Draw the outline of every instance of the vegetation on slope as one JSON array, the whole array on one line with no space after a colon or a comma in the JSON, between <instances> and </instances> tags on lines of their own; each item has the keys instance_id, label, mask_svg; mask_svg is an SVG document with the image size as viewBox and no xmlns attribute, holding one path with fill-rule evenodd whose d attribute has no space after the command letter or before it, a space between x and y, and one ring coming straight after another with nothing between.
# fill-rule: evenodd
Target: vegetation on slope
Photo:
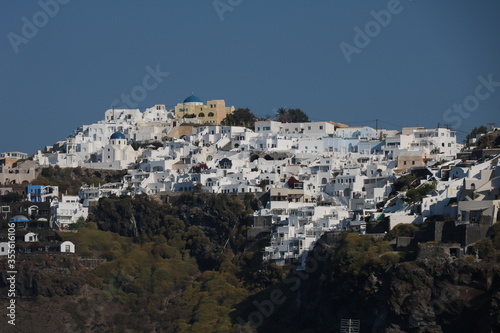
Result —
<instances>
[{"instance_id":1,"label":"vegetation on slope","mask_svg":"<svg viewBox=\"0 0 500 333\"><path fill-rule=\"evenodd\" d=\"M394 252L387 241L351 233L333 233L324 235L314 251L310 252L303 271L288 265L283 267L261 262L260 252L245 252L247 223L246 219L260 204L251 193L241 199L236 196L201 193L158 198L144 196L101 199L90 218L91 222L79 222L78 233L63 233L62 238L76 243L77 255L31 258L21 262L20 295L34 298L20 314L20 326L35 318L44 318L46 310L58 309L58 325L69 331L124 332L129 331L192 332L233 332L241 328L265 332L288 331L338 331L341 318L362 318L362 331L418 331L419 327L431 330L452 331L461 325L469 329L471 324L459 319L468 317L487 321L492 329L500 321L488 316L496 301L500 302L500 269L493 263L500 258L500 224L495 224L488 238L476 243L482 263L475 263L473 258L458 259L451 263L434 259L427 262L410 261L401 253ZM387 238L414 234L414 228L398 225ZM454 296L443 301L443 290L449 290ZM0 290L4 293L6 285L0 281ZM477 295L477 299L469 300L467 295ZM442 311L432 307L437 303Z\"/></svg>"},{"instance_id":2,"label":"vegetation on slope","mask_svg":"<svg viewBox=\"0 0 500 333\"><path fill-rule=\"evenodd\" d=\"M88 169L79 167L73 168L61 168L57 165L41 169L40 175L30 184L35 185L50 185L59 187L59 193L71 195L76 195L83 184L98 186L110 182L121 182L123 176L127 174L127 170L117 171L111 171Z\"/></svg>"},{"instance_id":3,"label":"vegetation on slope","mask_svg":"<svg viewBox=\"0 0 500 333\"><path fill-rule=\"evenodd\" d=\"M188 194L170 198L171 203L165 204L146 196L102 199L91 217L98 223L90 222L81 225L78 233L66 234L65 238L74 242L80 254L91 257L98 257L106 260L86 276L87 284L99 291L83 303L88 304L82 313L92 313L92 305L105 308L113 308L110 314L88 321L75 310L73 316L78 329L93 329L92 327L102 325L110 331L122 331L129 329L174 332L218 331L223 332L234 331L235 327L231 317L237 303L243 302L255 290L259 290L259 279L252 280L262 268L252 267L253 254L244 253L246 219L257 203L254 195L247 195L243 201L234 196L225 195L219 196L204 193L197 195ZM263 278L262 284L271 283L272 279ZM270 267L271 276L275 271Z\"/></svg>"}]
</instances>

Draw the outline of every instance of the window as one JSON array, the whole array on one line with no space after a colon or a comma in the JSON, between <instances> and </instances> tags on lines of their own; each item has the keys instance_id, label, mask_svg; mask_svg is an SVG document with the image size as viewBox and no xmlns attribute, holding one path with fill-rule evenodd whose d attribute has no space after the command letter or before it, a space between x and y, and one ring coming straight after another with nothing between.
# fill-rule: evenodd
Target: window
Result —
<instances>
[{"instance_id":1,"label":"window","mask_svg":"<svg viewBox=\"0 0 500 333\"><path fill-rule=\"evenodd\" d=\"M208 115L208 117L214 117L214 113L213 112L209 112Z\"/></svg>"},{"instance_id":2,"label":"window","mask_svg":"<svg viewBox=\"0 0 500 333\"><path fill-rule=\"evenodd\" d=\"M198 115L198 117L205 117L205 114L202 112L201 111Z\"/></svg>"},{"instance_id":3,"label":"window","mask_svg":"<svg viewBox=\"0 0 500 333\"><path fill-rule=\"evenodd\" d=\"M70 252L71 250L70 249L70 245L66 245L65 248L65 252Z\"/></svg>"},{"instance_id":4,"label":"window","mask_svg":"<svg viewBox=\"0 0 500 333\"><path fill-rule=\"evenodd\" d=\"M323 126L319 126L319 129L322 130L323 130Z\"/></svg>"}]
</instances>

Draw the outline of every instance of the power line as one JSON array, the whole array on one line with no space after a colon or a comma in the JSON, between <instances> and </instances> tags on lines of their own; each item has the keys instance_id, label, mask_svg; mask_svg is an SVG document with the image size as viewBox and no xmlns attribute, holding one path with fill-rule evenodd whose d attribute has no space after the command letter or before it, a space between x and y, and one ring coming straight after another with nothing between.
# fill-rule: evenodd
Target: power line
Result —
<instances>
[{"instance_id":1,"label":"power line","mask_svg":"<svg viewBox=\"0 0 500 333\"><path fill-rule=\"evenodd\" d=\"M406 127L402 125L401 125L388 122L383 120L378 120L381 122L389 125L394 126L401 128Z\"/></svg>"},{"instance_id":2,"label":"power line","mask_svg":"<svg viewBox=\"0 0 500 333\"><path fill-rule=\"evenodd\" d=\"M137 106L133 107L127 106L123 106L119 104L120 105L112 105L111 108L128 109L135 109L150 108L154 107L156 105L165 105L165 107L174 107L178 104L174 105L159 104L144 106Z\"/></svg>"},{"instance_id":3,"label":"power line","mask_svg":"<svg viewBox=\"0 0 500 333\"><path fill-rule=\"evenodd\" d=\"M351 122L343 121L343 122L351 124L362 123L369 123L376 122L376 119L372 119L374 120L359 121L355 121Z\"/></svg>"}]
</instances>

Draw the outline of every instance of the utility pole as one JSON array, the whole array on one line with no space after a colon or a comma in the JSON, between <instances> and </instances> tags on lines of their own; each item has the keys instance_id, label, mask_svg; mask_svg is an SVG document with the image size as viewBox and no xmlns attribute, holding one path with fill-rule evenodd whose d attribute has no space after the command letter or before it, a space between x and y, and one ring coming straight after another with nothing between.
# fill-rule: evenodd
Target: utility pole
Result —
<instances>
[{"instance_id":1,"label":"utility pole","mask_svg":"<svg viewBox=\"0 0 500 333\"><path fill-rule=\"evenodd\" d=\"M360 331L360 320L346 319L341 319L341 326L340 333L359 333Z\"/></svg>"}]
</instances>

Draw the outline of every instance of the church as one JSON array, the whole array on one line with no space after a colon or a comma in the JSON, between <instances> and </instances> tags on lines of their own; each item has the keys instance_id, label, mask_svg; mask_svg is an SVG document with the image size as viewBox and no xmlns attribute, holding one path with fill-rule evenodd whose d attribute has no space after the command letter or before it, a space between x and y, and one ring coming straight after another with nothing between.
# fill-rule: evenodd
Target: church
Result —
<instances>
[{"instance_id":1,"label":"church","mask_svg":"<svg viewBox=\"0 0 500 333\"><path fill-rule=\"evenodd\" d=\"M210 100L205 104L196 96L193 94L185 99L182 103L178 103L175 108L175 118L184 122L215 125L220 125L227 115L233 113L235 109L234 106L226 107L225 100Z\"/></svg>"}]
</instances>

